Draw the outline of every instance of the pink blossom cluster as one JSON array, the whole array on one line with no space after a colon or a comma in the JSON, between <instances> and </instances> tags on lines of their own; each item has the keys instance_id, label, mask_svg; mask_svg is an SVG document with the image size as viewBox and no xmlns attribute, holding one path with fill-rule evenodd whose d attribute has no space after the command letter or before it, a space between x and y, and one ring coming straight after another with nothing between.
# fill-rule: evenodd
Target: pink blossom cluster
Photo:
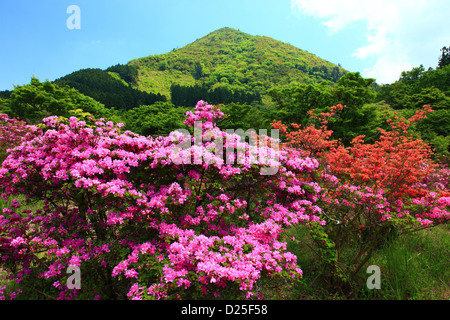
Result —
<instances>
[{"instance_id":1,"label":"pink blossom cluster","mask_svg":"<svg viewBox=\"0 0 450 320\"><path fill-rule=\"evenodd\" d=\"M202 129L212 129L216 127L215 120L223 117L224 113L214 106L209 104L204 101L199 101L197 104L194 112L190 111L186 112L186 119L184 123L192 127L197 123L195 122L200 122L202 126Z\"/></svg>"},{"instance_id":2,"label":"pink blossom cluster","mask_svg":"<svg viewBox=\"0 0 450 320\"><path fill-rule=\"evenodd\" d=\"M5 114L0 114L0 161L3 161L6 156L6 152L11 149L18 145L22 141L31 138L40 133L39 127L27 125L25 121L21 121L17 119L11 119Z\"/></svg>"},{"instance_id":3,"label":"pink blossom cluster","mask_svg":"<svg viewBox=\"0 0 450 320\"><path fill-rule=\"evenodd\" d=\"M239 284L240 290L251 292L255 283L262 275L262 269L269 273L279 273L284 269L289 270L293 278L303 273L296 265L297 258L289 252L285 252L286 244L276 240L281 232L281 227L272 220L267 220L263 223L251 225L247 228L238 228L230 235L222 237L201 235L190 237L179 237L177 241L171 244L168 249L170 264L164 266L164 279L166 283L170 283L186 288L190 286L190 278L195 273L198 282L204 285L206 290L206 286L212 283L220 287L226 287L227 282L235 282Z\"/></svg>"},{"instance_id":4,"label":"pink blossom cluster","mask_svg":"<svg viewBox=\"0 0 450 320\"><path fill-rule=\"evenodd\" d=\"M21 289L15 290L10 290L7 292L5 292L7 287L6 285L2 286L0 284L0 300L6 300L7 298L11 300L16 299L19 294L23 292L22 291Z\"/></svg>"},{"instance_id":5,"label":"pink blossom cluster","mask_svg":"<svg viewBox=\"0 0 450 320\"><path fill-rule=\"evenodd\" d=\"M286 243L279 241L284 228L299 223L324 223L318 202L322 190L318 183L305 181L301 175L317 170L319 164L312 158L300 158L298 154L275 150L268 145L254 146L239 141L215 126L215 119L223 114L216 108L200 100L194 112L188 112L186 123L192 126L202 120L202 135L234 142L234 151L227 155L237 160L241 150L247 157L253 154L277 154L276 162L267 161L258 165L246 159L225 164L218 155L219 147L227 154L226 146L213 145L212 140L203 139L187 148L191 157L197 152L212 162L178 162L181 141L195 141L193 136L185 137L173 132L169 137L144 137L121 129L121 125L102 119L86 123L74 117L66 120L53 117L44 118L45 128L10 151L0 170L0 182L7 198L22 193L28 198L43 201L42 208L20 212L18 205L6 206L0 217L0 264L10 271L19 266L22 272L10 275L16 282L28 285L35 279L48 282L54 296L59 299L73 299L77 297L96 299L128 298L133 299L186 297L215 297L232 293L239 297L252 297L257 281L276 276L299 278L303 274L294 255L286 251ZM78 266L82 272L81 290L70 290L64 284L69 276L65 270L70 266ZM275 165L279 168L274 175L261 174L261 167Z\"/></svg>"},{"instance_id":6,"label":"pink blossom cluster","mask_svg":"<svg viewBox=\"0 0 450 320\"><path fill-rule=\"evenodd\" d=\"M363 227L373 226L377 225L381 222L390 222L398 224L399 221L405 221L405 226L408 226L409 221L415 221L416 225L428 227L433 224L446 222L450 220L450 198L441 195L431 189L428 189L427 195L419 198L410 198L393 200L387 197L387 191L380 189L374 190L370 187L345 184L340 184L338 179L334 176L321 174L326 186L321 194L320 205L328 214L325 220L341 224L344 226L353 223Z\"/></svg>"}]
</instances>

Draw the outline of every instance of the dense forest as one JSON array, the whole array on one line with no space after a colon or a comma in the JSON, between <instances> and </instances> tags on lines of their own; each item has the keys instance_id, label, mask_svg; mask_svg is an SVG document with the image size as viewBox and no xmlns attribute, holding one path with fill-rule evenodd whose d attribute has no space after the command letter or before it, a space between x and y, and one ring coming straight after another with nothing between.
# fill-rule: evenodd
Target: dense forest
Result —
<instances>
[{"instance_id":1,"label":"dense forest","mask_svg":"<svg viewBox=\"0 0 450 320\"><path fill-rule=\"evenodd\" d=\"M214 104L227 104L231 103L250 104L253 102L261 103L261 96L258 92L254 93L239 89L233 91L229 88L225 86L216 87L213 89L209 89L204 85L184 86L173 84L170 89L172 103L176 106L191 106L196 104L200 100L205 100Z\"/></svg>"},{"instance_id":2,"label":"dense forest","mask_svg":"<svg viewBox=\"0 0 450 320\"><path fill-rule=\"evenodd\" d=\"M136 82L136 69L129 66L118 65L110 67L106 70L96 69L84 69L65 76L54 81L60 87L68 86L77 89L79 92L91 97L100 102L109 108L125 109L126 110L143 105L150 105L158 101L167 101L166 97L160 94L147 93L143 91L133 88L129 84Z\"/></svg>"}]
</instances>

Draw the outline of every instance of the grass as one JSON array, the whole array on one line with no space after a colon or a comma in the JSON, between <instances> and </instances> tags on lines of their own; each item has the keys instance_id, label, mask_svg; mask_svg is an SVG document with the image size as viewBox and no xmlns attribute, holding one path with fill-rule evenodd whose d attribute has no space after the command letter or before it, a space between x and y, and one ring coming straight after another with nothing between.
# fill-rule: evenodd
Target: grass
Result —
<instances>
[{"instance_id":1,"label":"grass","mask_svg":"<svg viewBox=\"0 0 450 320\"><path fill-rule=\"evenodd\" d=\"M321 270L317 263L318 259L309 247L306 227L299 226L286 233L289 238L293 236L298 240L288 242L288 250L297 255L299 265L304 273L302 284L291 290L290 299L336 300L345 299L370 300L374 299L383 300L450 300L450 225L446 224L409 234L402 235L389 241L375 253L364 268L359 272L357 281L353 282L352 295L347 295L336 289L327 274ZM366 273L367 267L371 265L379 266L381 273L381 289L368 289L366 282L370 274Z\"/></svg>"},{"instance_id":2,"label":"grass","mask_svg":"<svg viewBox=\"0 0 450 320\"><path fill-rule=\"evenodd\" d=\"M384 274L382 278L382 286L385 298L404 300L435 300L450 299L450 225L441 225L441 226L402 236L386 246L372 258L371 264L379 264Z\"/></svg>"}]
</instances>

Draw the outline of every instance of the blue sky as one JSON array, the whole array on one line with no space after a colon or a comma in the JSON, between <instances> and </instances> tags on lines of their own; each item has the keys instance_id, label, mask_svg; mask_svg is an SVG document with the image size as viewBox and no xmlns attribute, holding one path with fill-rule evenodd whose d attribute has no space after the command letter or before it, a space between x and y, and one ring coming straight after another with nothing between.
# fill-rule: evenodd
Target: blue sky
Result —
<instances>
[{"instance_id":1,"label":"blue sky","mask_svg":"<svg viewBox=\"0 0 450 320\"><path fill-rule=\"evenodd\" d=\"M339 63L349 71L360 71L364 76L376 78L379 83L389 83L398 79L400 72L422 64L426 67L436 67L441 47L450 45L450 34L447 21L450 0L380 0L376 2L365 0L221 0L126 0L0 0L0 90L12 90L15 85L27 84L33 75L42 80L52 80L83 68L105 68L118 63L124 64L133 59L155 54L165 53L194 41L219 28L231 27L253 35L264 35L293 45L334 63ZM72 15L66 10L71 4L80 7L80 29L68 29L66 22Z\"/></svg>"}]
</instances>

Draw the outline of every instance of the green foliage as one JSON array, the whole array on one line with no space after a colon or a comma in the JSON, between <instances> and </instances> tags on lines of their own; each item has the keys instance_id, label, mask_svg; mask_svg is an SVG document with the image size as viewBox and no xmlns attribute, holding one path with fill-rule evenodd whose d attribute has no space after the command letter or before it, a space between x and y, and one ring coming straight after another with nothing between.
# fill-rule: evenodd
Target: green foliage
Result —
<instances>
[{"instance_id":1,"label":"green foliage","mask_svg":"<svg viewBox=\"0 0 450 320\"><path fill-rule=\"evenodd\" d=\"M245 104L231 103L226 105L220 106L221 111L225 113L225 118L220 120L217 125L223 130L230 129L236 130L241 129L245 131L249 129L271 129L270 122L268 117L266 113L262 111L256 106Z\"/></svg>"},{"instance_id":2,"label":"green foliage","mask_svg":"<svg viewBox=\"0 0 450 320\"><path fill-rule=\"evenodd\" d=\"M110 67L105 70L107 72L113 72L119 74L121 78L122 79L126 82L130 84L135 84L137 83L138 75L138 70L135 66L118 64Z\"/></svg>"},{"instance_id":3,"label":"green foliage","mask_svg":"<svg viewBox=\"0 0 450 320\"><path fill-rule=\"evenodd\" d=\"M340 103L354 108L358 108L369 102L372 102L375 96L375 93L371 85L375 82L375 79L367 79L362 77L359 72L353 73L347 73L337 81L336 92L337 101L334 103Z\"/></svg>"},{"instance_id":4,"label":"green foliage","mask_svg":"<svg viewBox=\"0 0 450 320\"><path fill-rule=\"evenodd\" d=\"M3 91L0 91L0 98L7 99L11 96L11 91L7 90Z\"/></svg>"},{"instance_id":5,"label":"green foliage","mask_svg":"<svg viewBox=\"0 0 450 320\"><path fill-rule=\"evenodd\" d=\"M369 143L375 141L378 136L378 132L377 130L380 126L381 121L377 113L377 105L364 105L358 108L352 107L346 108L339 113L340 118L334 119L329 122L329 127L333 132L332 136L342 141L344 145L349 145L354 138L361 135L366 136L365 141Z\"/></svg>"},{"instance_id":6,"label":"green foliage","mask_svg":"<svg viewBox=\"0 0 450 320\"><path fill-rule=\"evenodd\" d=\"M7 113L8 110L7 107L9 103L9 100L4 98L0 97L0 113Z\"/></svg>"},{"instance_id":7,"label":"green foliage","mask_svg":"<svg viewBox=\"0 0 450 320\"><path fill-rule=\"evenodd\" d=\"M2 111L6 113L11 117L17 117L30 123L38 123L45 117L55 115L66 117L71 117L71 110L81 109L85 112L87 112L98 118L105 118L119 120L115 113L115 110L110 110L106 108L100 103L91 98L80 93L76 90L68 87L61 87L49 81L41 82L36 78L32 77L30 85L16 86L12 92L9 100L2 106Z\"/></svg>"},{"instance_id":8,"label":"green foliage","mask_svg":"<svg viewBox=\"0 0 450 320\"><path fill-rule=\"evenodd\" d=\"M205 85L184 86L176 84L174 84L170 87L172 103L176 106L180 106L189 107L195 105L200 100L205 100L212 104L243 103L261 102L261 96L257 93L246 92L245 90L239 88L235 89L226 84L210 89Z\"/></svg>"},{"instance_id":9,"label":"green foliage","mask_svg":"<svg viewBox=\"0 0 450 320\"><path fill-rule=\"evenodd\" d=\"M428 115L426 119L417 124L416 128L422 139L428 141L435 150L438 157L446 156L446 157L450 156L450 109L439 109Z\"/></svg>"},{"instance_id":10,"label":"green foliage","mask_svg":"<svg viewBox=\"0 0 450 320\"><path fill-rule=\"evenodd\" d=\"M414 68L410 71L403 71L400 80L392 84L382 86L379 90L377 100L383 100L395 109L415 108L424 106L419 104L426 102L432 105L433 109L441 109L450 107L448 98L450 94L450 66L445 66L438 69L425 71L423 64L420 67ZM434 107L437 102L438 106Z\"/></svg>"},{"instance_id":11,"label":"green foliage","mask_svg":"<svg viewBox=\"0 0 450 320\"><path fill-rule=\"evenodd\" d=\"M125 128L131 131L145 136L152 135L168 135L169 133L178 129L186 129L187 127L183 123L188 109L175 107L173 104L166 102L157 102L152 105L144 105L130 110L124 115L125 121Z\"/></svg>"},{"instance_id":12,"label":"green foliage","mask_svg":"<svg viewBox=\"0 0 450 320\"><path fill-rule=\"evenodd\" d=\"M305 125L309 124L310 120L308 116L308 111L316 109L321 112L327 112L332 105L341 104L349 107L341 111L336 119L334 119L329 123L329 127L333 132L333 139L341 139L344 144L348 145L352 139L359 135L365 135L369 138L368 141L375 137L377 128L379 124L377 113L376 106L366 104L371 103L376 95L372 85L375 79L366 79L361 76L359 72L354 73L347 73L335 84L331 84L327 82L316 84L293 83L288 86L283 86L271 89L269 93L276 105L271 115L273 119L280 120L285 123L295 123Z\"/></svg>"},{"instance_id":13,"label":"green foliage","mask_svg":"<svg viewBox=\"0 0 450 320\"><path fill-rule=\"evenodd\" d=\"M450 66L440 62L439 68L435 70L431 69L427 70L421 65L409 71L403 71L401 77L397 82L387 85L383 85L380 89L376 100L385 102L395 109L411 115L418 110L424 105L430 105L435 111L422 121L415 126L415 131L419 134L421 138L430 143L435 150L436 157L449 156L450 152L450 140L449 136L450 128ZM448 51L443 50L443 56L440 61L445 61Z\"/></svg>"},{"instance_id":14,"label":"green foliage","mask_svg":"<svg viewBox=\"0 0 450 320\"><path fill-rule=\"evenodd\" d=\"M149 105L159 101L167 101L166 97L160 94L154 94L145 92L131 87L123 83L123 81L112 76L109 72L114 72L120 75L121 79L132 84L136 82L137 74L137 69L132 66L124 66L118 65L109 68L105 71L100 69L85 69L77 71L56 80L55 83L61 86L68 86L76 89L82 93L102 103L108 108L124 109L126 110L143 105Z\"/></svg>"},{"instance_id":15,"label":"green foliage","mask_svg":"<svg viewBox=\"0 0 450 320\"><path fill-rule=\"evenodd\" d=\"M277 87L269 90L269 94L273 100L277 105L272 115L272 119L280 120L285 123L296 123L306 125L308 120L307 111L318 108L325 108L334 104L333 99L335 95L331 86L325 82L318 84L306 84L293 82L291 85Z\"/></svg>"},{"instance_id":16,"label":"green foliage","mask_svg":"<svg viewBox=\"0 0 450 320\"><path fill-rule=\"evenodd\" d=\"M316 251L320 257L320 264L325 267L326 270L322 270L325 272L331 272L335 273L338 259L337 258L337 252L335 248L335 244L329 237L327 233L321 225L317 223L312 223L309 227L312 240L315 242L317 248Z\"/></svg>"},{"instance_id":17,"label":"green foliage","mask_svg":"<svg viewBox=\"0 0 450 320\"><path fill-rule=\"evenodd\" d=\"M204 70L203 72L204 66L204 65L198 61L194 63L194 67L193 76L196 80L198 80L205 75ZM165 65L164 69L165 71L165 69L167 65Z\"/></svg>"},{"instance_id":18,"label":"green foliage","mask_svg":"<svg viewBox=\"0 0 450 320\"><path fill-rule=\"evenodd\" d=\"M449 47L445 47L445 46L441 49L442 53L442 54L439 60L438 67L439 68L441 68L445 66L450 65L450 45Z\"/></svg>"},{"instance_id":19,"label":"green foliage","mask_svg":"<svg viewBox=\"0 0 450 320\"><path fill-rule=\"evenodd\" d=\"M307 226L297 226L287 231L286 238L288 245L288 250L294 253L298 258L299 264L304 272L302 284L298 287L298 293L292 292L290 298L321 300L336 300L341 299L372 300L376 299L393 300L397 299L406 300L447 300L450 287L448 281L450 274L449 262L448 258L450 245L450 226L446 224L437 227L406 234L396 237L392 237L376 250L373 255L361 269L354 281L350 296L337 292L332 283L325 277L326 273L322 265L317 264L319 256L317 251L313 249L311 235ZM370 275L366 271L369 265L379 266L381 270L381 289L377 290L369 289L365 283ZM349 251L358 250L357 243Z\"/></svg>"}]
</instances>

